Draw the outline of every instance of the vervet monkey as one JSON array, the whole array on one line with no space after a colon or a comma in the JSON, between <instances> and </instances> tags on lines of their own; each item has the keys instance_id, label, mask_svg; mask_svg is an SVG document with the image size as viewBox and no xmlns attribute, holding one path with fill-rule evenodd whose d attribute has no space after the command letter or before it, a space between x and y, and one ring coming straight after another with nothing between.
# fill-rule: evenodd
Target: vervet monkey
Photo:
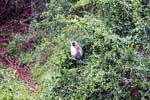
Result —
<instances>
[{"instance_id":1,"label":"vervet monkey","mask_svg":"<svg viewBox=\"0 0 150 100\"><path fill-rule=\"evenodd\" d=\"M83 50L82 49L76 41L71 41L71 54L72 58L77 60L82 58L83 56Z\"/></svg>"},{"instance_id":2,"label":"vervet monkey","mask_svg":"<svg viewBox=\"0 0 150 100\"><path fill-rule=\"evenodd\" d=\"M81 60L83 56L83 52L84 53L82 49L76 41L71 41L71 45L70 50L71 48L71 54L72 58L76 60L80 60L81 63L84 64L86 63Z\"/></svg>"}]
</instances>

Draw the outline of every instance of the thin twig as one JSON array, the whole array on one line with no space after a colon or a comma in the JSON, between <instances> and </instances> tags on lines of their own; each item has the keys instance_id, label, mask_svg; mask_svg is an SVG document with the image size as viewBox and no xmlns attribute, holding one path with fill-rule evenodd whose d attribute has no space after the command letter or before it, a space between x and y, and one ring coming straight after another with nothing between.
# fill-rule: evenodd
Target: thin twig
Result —
<instances>
[{"instance_id":1,"label":"thin twig","mask_svg":"<svg viewBox=\"0 0 150 100\"><path fill-rule=\"evenodd\" d=\"M6 2L3 8L2 7L2 12L0 14L1 15L5 12L6 8L6 6L9 0L6 0Z\"/></svg>"},{"instance_id":2,"label":"thin twig","mask_svg":"<svg viewBox=\"0 0 150 100\"><path fill-rule=\"evenodd\" d=\"M150 87L149 89L144 95L142 98L143 100L144 98L150 91Z\"/></svg>"}]
</instances>

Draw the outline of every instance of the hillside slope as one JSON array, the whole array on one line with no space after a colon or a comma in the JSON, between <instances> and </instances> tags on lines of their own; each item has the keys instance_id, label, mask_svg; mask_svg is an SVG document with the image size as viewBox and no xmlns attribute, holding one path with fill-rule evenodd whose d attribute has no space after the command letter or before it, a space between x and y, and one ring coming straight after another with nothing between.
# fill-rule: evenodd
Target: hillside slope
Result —
<instances>
[{"instance_id":1,"label":"hillside slope","mask_svg":"<svg viewBox=\"0 0 150 100\"><path fill-rule=\"evenodd\" d=\"M15 36L9 45L7 55L12 58L20 58L23 64L27 64L31 66L32 70L33 78L37 83L35 91L31 92L26 84L20 80L17 79L13 70L6 68L1 63L0 72L0 89L2 90L0 93L0 100L54 100L100 100L115 99L119 100L126 99L130 100L141 99L146 100L150 99L150 83L149 85L150 77L150 56L149 58L150 52L149 36L150 28L149 17L150 13L149 10L150 2L146 0L141 1L139 0L135 1L113 0L105 1L107 0L51 0L47 6L47 11L43 12L39 17L43 20L38 21L33 19L29 27L31 34L23 35L15 35ZM71 59L70 50L70 41L77 40L85 52L84 61L88 64L84 65L79 62ZM33 43L33 48L28 50L22 42L25 41L30 41L33 37L37 37L38 41L36 44ZM31 44L34 40L27 43Z\"/></svg>"}]
</instances>

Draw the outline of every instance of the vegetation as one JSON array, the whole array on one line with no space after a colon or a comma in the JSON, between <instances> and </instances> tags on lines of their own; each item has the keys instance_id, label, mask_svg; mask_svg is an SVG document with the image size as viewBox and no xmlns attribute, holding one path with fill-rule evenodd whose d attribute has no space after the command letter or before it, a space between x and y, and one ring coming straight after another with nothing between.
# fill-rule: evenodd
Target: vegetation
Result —
<instances>
[{"instance_id":1,"label":"vegetation","mask_svg":"<svg viewBox=\"0 0 150 100\"><path fill-rule=\"evenodd\" d=\"M37 83L36 90L32 93L26 83L16 78L15 71L10 68L6 68L2 63L0 66L0 100L107 100L111 99L116 100L150 100L150 66L150 43L149 45L150 37L149 35L150 31L150 9L149 11L150 4L149 0L51 0L46 4L47 10L42 12L37 18L33 17L28 27L28 32L25 34L15 34L12 40L9 44L7 54L11 59L19 58L22 63L30 65L32 70L33 78ZM70 41L77 40L85 52L84 60L87 64L85 66L78 61L72 60L70 54Z\"/></svg>"}]
</instances>

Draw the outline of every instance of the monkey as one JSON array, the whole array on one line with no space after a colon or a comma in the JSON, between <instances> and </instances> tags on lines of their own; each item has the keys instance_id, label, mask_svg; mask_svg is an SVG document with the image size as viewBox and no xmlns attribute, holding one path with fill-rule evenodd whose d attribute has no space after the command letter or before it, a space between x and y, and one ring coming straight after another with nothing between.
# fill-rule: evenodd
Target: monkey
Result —
<instances>
[{"instance_id":1,"label":"monkey","mask_svg":"<svg viewBox=\"0 0 150 100\"><path fill-rule=\"evenodd\" d=\"M86 63L82 61L83 56L84 54L83 50L77 42L78 41L71 41L71 48L70 46L71 51L71 55L74 60L80 60L81 63L84 64Z\"/></svg>"},{"instance_id":2,"label":"monkey","mask_svg":"<svg viewBox=\"0 0 150 100\"><path fill-rule=\"evenodd\" d=\"M76 41L71 41L71 55L73 59L78 60L82 58L83 56L83 50L82 49Z\"/></svg>"}]
</instances>

